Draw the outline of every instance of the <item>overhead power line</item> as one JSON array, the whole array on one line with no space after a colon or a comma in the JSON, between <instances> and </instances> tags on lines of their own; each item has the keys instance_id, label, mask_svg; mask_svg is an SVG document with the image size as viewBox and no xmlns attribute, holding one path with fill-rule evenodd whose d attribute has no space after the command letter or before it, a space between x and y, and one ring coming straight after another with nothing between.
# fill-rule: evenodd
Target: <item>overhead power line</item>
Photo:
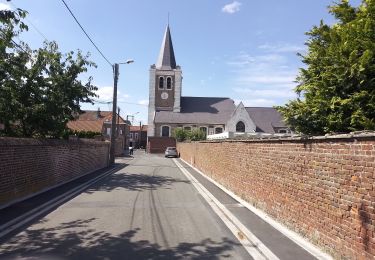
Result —
<instances>
[{"instance_id":1,"label":"overhead power line","mask_svg":"<svg viewBox=\"0 0 375 260\"><path fill-rule=\"evenodd\" d=\"M80 23L64 0L61 0L70 13L71 15L79 26L86 36L90 41L96 49L107 62L112 68L113 65L106 57L102 52L97 46L88 34Z\"/></svg>"},{"instance_id":2,"label":"overhead power line","mask_svg":"<svg viewBox=\"0 0 375 260\"><path fill-rule=\"evenodd\" d=\"M48 41L47 37L38 29L36 25L35 25L26 17L25 16L26 21L32 26L39 35L47 41ZM11 2L8 3L16 9L18 9L18 7L16 6ZM17 16L20 16L17 14L16 12Z\"/></svg>"},{"instance_id":3,"label":"overhead power line","mask_svg":"<svg viewBox=\"0 0 375 260\"><path fill-rule=\"evenodd\" d=\"M117 103L124 103L134 105L143 106L147 107L149 105L145 104L142 104L129 102L123 101L117 101ZM113 101L108 101L98 100L94 99L93 101L96 103L101 104L111 104L112 102Z\"/></svg>"}]
</instances>

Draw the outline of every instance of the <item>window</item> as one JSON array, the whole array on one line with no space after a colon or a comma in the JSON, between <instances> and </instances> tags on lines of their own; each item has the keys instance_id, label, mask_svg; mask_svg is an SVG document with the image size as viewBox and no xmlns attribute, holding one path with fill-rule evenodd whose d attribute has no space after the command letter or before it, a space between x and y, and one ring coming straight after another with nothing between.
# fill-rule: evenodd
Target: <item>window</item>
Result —
<instances>
[{"instance_id":1,"label":"window","mask_svg":"<svg viewBox=\"0 0 375 260\"><path fill-rule=\"evenodd\" d=\"M159 77L159 89L163 89L164 87L164 78L163 77Z\"/></svg>"},{"instance_id":2,"label":"window","mask_svg":"<svg viewBox=\"0 0 375 260\"><path fill-rule=\"evenodd\" d=\"M123 130L120 129L120 135L123 135Z\"/></svg>"},{"instance_id":3,"label":"window","mask_svg":"<svg viewBox=\"0 0 375 260\"><path fill-rule=\"evenodd\" d=\"M241 121L239 121L236 125L236 132L245 132L245 124Z\"/></svg>"},{"instance_id":4,"label":"window","mask_svg":"<svg viewBox=\"0 0 375 260\"><path fill-rule=\"evenodd\" d=\"M185 125L184 130L189 131L191 131L191 127L190 126L186 126Z\"/></svg>"},{"instance_id":5,"label":"window","mask_svg":"<svg viewBox=\"0 0 375 260\"><path fill-rule=\"evenodd\" d=\"M133 133L130 133L130 138L133 139Z\"/></svg>"},{"instance_id":6,"label":"window","mask_svg":"<svg viewBox=\"0 0 375 260\"><path fill-rule=\"evenodd\" d=\"M205 135L207 135L207 127L200 127L200 129L199 127L200 131L204 132Z\"/></svg>"},{"instance_id":7,"label":"window","mask_svg":"<svg viewBox=\"0 0 375 260\"><path fill-rule=\"evenodd\" d=\"M282 133L287 133L287 130L285 129L281 129L277 132Z\"/></svg>"},{"instance_id":8,"label":"window","mask_svg":"<svg viewBox=\"0 0 375 260\"><path fill-rule=\"evenodd\" d=\"M135 139L138 140L138 133L135 133Z\"/></svg>"},{"instance_id":9,"label":"window","mask_svg":"<svg viewBox=\"0 0 375 260\"><path fill-rule=\"evenodd\" d=\"M167 77L167 88L168 90L172 89L172 81L171 77Z\"/></svg>"},{"instance_id":10,"label":"window","mask_svg":"<svg viewBox=\"0 0 375 260\"><path fill-rule=\"evenodd\" d=\"M106 131L107 135L111 135L111 128L107 128Z\"/></svg>"},{"instance_id":11,"label":"window","mask_svg":"<svg viewBox=\"0 0 375 260\"><path fill-rule=\"evenodd\" d=\"M216 127L215 130L215 134L219 134L223 132L223 128L221 127Z\"/></svg>"},{"instance_id":12,"label":"window","mask_svg":"<svg viewBox=\"0 0 375 260\"><path fill-rule=\"evenodd\" d=\"M169 137L170 133L170 127L168 126L162 126L161 136L165 137Z\"/></svg>"},{"instance_id":13,"label":"window","mask_svg":"<svg viewBox=\"0 0 375 260\"><path fill-rule=\"evenodd\" d=\"M209 126L208 135L212 135L215 134L215 130L213 126Z\"/></svg>"}]
</instances>

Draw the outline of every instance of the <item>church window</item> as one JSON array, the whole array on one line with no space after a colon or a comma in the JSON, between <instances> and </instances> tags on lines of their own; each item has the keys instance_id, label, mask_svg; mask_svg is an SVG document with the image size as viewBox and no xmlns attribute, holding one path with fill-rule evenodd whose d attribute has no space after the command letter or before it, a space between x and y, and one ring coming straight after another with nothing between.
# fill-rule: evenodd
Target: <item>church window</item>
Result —
<instances>
[{"instance_id":1,"label":"church window","mask_svg":"<svg viewBox=\"0 0 375 260\"><path fill-rule=\"evenodd\" d=\"M223 133L223 128L221 127L216 127L215 130L215 134L218 134Z\"/></svg>"},{"instance_id":2,"label":"church window","mask_svg":"<svg viewBox=\"0 0 375 260\"><path fill-rule=\"evenodd\" d=\"M168 90L172 89L172 81L171 77L167 77L167 88Z\"/></svg>"},{"instance_id":3,"label":"church window","mask_svg":"<svg viewBox=\"0 0 375 260\"><path fill-rule=\"evenodd\" d=\"M205 135L207 135L207 127L200 127L200 131L204 132Z\"/></svg>"},{"instance_id":4,"label":"church window","mask_svg":"<svg viewBox=\"0 0 375 260\"><path fill-rule=\"evenodd\" d=\"M165 137L169 137L170 135L170 127L168 126L162 126L161 131L162 129L161 133L161 136Z\"/></svg>"},{"instance_id":5,"label":"church window","mask_svg":"<svg viewBox=\"0 0 375 260\"><path fill-rule=\"evenodd\" d=\"M245 124L241 121L239 121L236 125L236 132L245 132Z\"/></svg>"},{"instance_id":6,"label":"church window","mask_svg":"<svg viewBox=\"0 0 375 260\"><path fill-rule=\"evenodd\" d=\"M163 89L164 87L164 77L159 77L159 89Z\"/></svg>"}]
</instances>

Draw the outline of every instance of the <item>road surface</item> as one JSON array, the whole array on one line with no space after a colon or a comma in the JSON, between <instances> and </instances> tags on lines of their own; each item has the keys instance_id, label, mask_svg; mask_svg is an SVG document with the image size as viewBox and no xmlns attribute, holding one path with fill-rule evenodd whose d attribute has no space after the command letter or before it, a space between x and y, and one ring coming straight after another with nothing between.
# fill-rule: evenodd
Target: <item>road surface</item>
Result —
<instances>
[{"instance_id":1,"label":"road surface","mask_svg":"<svg viewBox=\"0 0 375 260\"><path fill-rule=\"evenodd\" d=\"M133 158L121 158L117 160L118 170L106 176L66 201L0 239L0 259L168 259L252 259L256 258L291 259L314 259L313 256L267 224L195 171L179 160L168 159L158 155L150 155L137 151ZM239 238L242 234L234 232L215 210L202 192L197 187L197 182L208 191L232 214L258 238L261 244L247 244ZM262 251L262 246L272 252ZM194 179L187 177L186 170ZM180 170L183 166L185 173Z\"/></svg>"}]
</instances>

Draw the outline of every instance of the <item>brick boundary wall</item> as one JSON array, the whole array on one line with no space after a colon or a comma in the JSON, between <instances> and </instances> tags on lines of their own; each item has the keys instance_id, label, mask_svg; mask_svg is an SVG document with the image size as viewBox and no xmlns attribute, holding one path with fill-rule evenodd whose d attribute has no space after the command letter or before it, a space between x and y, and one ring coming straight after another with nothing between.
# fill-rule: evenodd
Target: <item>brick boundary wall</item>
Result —
<instances>
[{"instance_id":1,"label":"brick boundary wall","mask_svg":"<svg viewBox=\"0 0 375 260\"><path fill-rule=\"evenodd\" d=\"M148 137L148 141L147 148L148 153L164 153L167 147L176 147L176 139L172 137Z\"/></svg>"},{"instance_id":2,"label":"brick boundary wall","mask_svg":"<svg viewBox=\"0 0 375 260\"><path fill-rule=\"evenodd\" d=\"M338 259L374 259L375 255L375 134L366 137L334 138L275 140L212 141L187 143L178 143L177 147L182 158L244 199L267 213L275 219L307 238L312 242Z\"/></svg>"},{"instance_id":3,"label":"brick boundary wall","mask_svg":"<svg viewBox=\"0 0 375 260\"><path fill-rule=\"evenodd\" d=\"M20 138L0 138L0 208L4 207L52 187L65 183L71 180L105 167L109 166L109 143L106 142L84 139L64 141L65 140L43 140Z\"/></svg>"}]
</instances>

